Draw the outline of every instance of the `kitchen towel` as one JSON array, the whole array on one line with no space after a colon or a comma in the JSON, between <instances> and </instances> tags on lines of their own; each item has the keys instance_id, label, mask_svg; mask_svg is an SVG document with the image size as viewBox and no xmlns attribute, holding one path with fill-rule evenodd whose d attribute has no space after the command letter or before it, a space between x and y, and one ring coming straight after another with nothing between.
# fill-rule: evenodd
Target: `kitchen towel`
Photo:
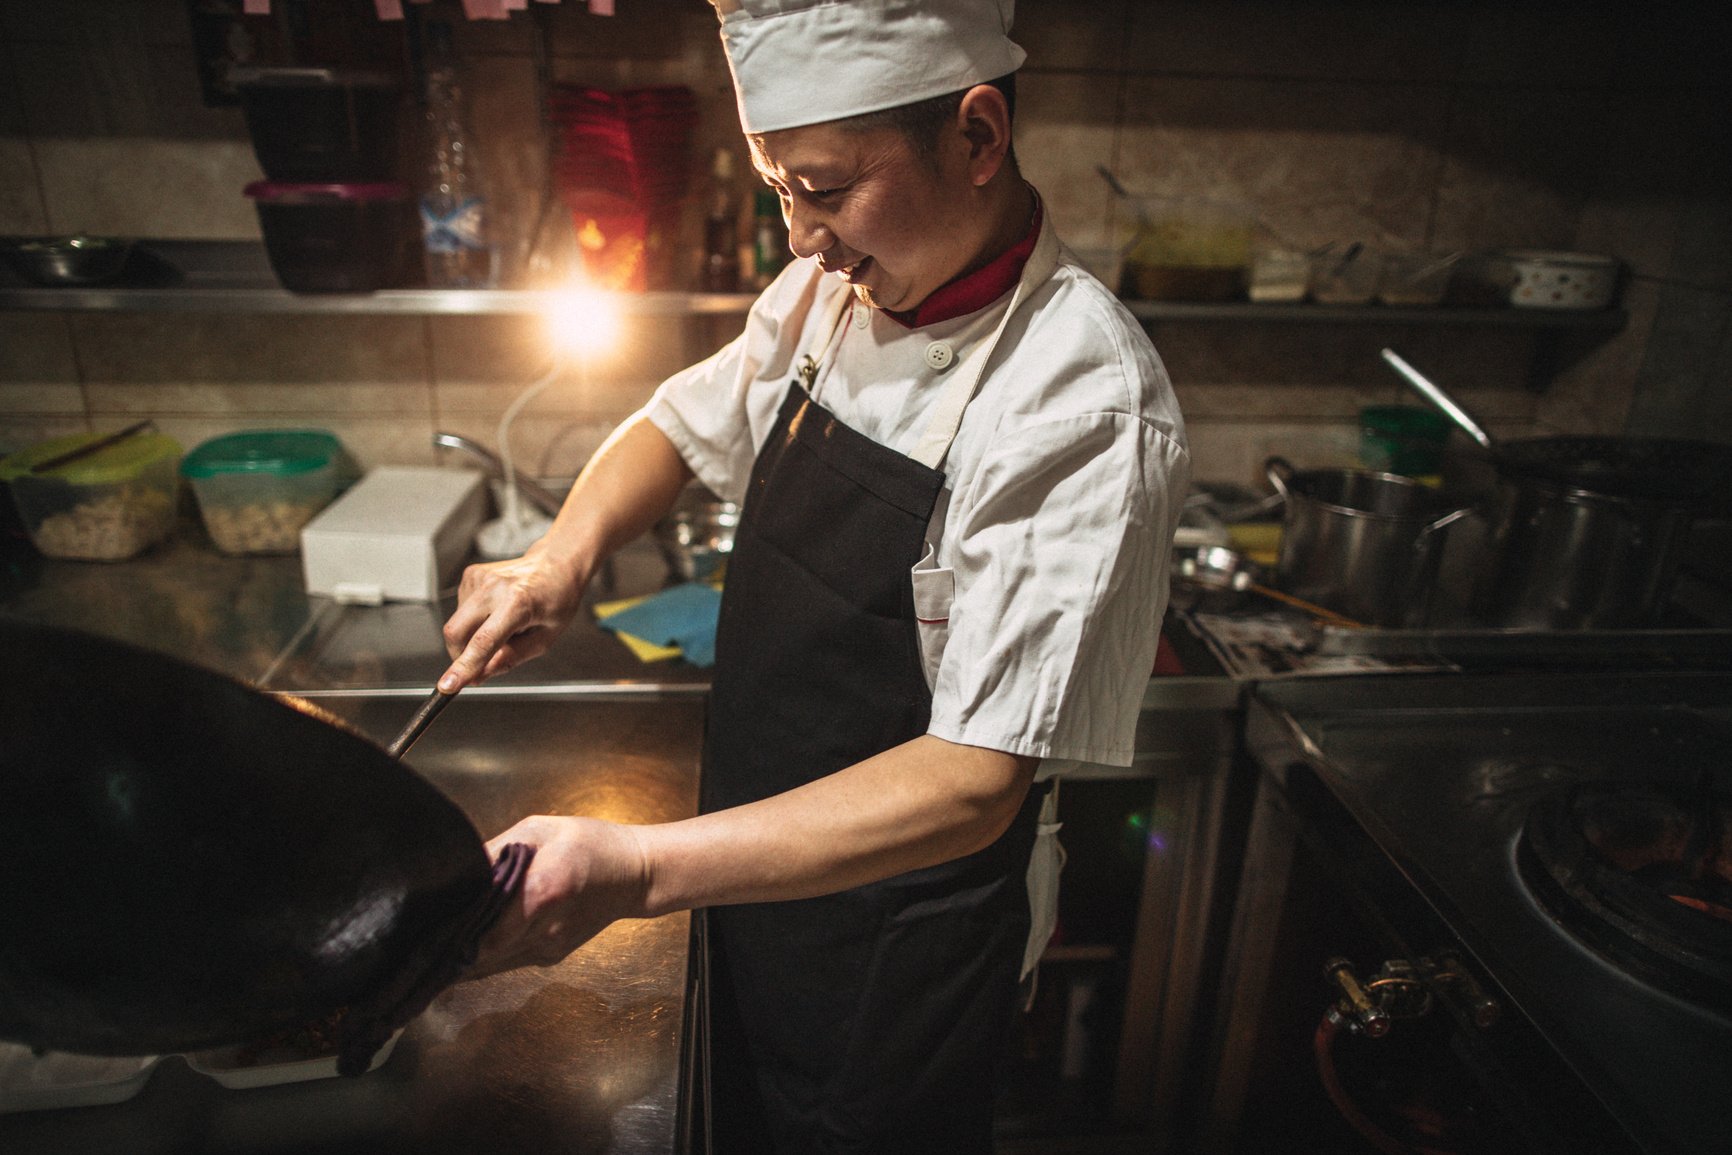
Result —
<instances>
[{"instance_id":1,"label":"kitchen towel","mask_svg":"<svg viewBox=\"0 0 1732 1155\"><path fill-rule=\"evenodd\" d=\"M623 635L630 635L656 645L678 647L687 661L701 668L708 668L714 664L715 640L721 596L720 589L706 583L687 583L666 589L627 608L598 617L598 625Z\"/></svg>"},{"instance_id":2,"label":"kitchen towel","mask_svg":"<svg viewBox=\"0 0 1732 1155\"><path fill-rule=\"evenodd\" d=\"M339 1028L338 1074L349 1078L368 1072L374 1056L396 1032L424 1011L438 994L453 984L475 963L482 939L522 888L522 883L535 854L535 847L520 843L505 844L492 867L490 887L479 903L446 939L420 944L409 966L348 1011Z\"/></svg>"}]
</instances>

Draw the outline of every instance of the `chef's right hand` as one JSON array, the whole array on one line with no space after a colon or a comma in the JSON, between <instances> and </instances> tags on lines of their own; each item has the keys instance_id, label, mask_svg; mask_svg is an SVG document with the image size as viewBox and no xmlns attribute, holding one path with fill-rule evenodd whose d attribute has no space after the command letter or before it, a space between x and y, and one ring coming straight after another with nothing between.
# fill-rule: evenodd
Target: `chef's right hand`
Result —
<instances>
[{"instance_id":1,"label":"chef's right hand","mask_svg":"<svg viewBox=\"0 0 1732 1155\"><path fill-rule=\"evenodd\" d=\"M533 549L523 557L468 566L461 579L457 608L443 628L443 635L452 663L438 681L438 689L448 695L502 673L546 652L578 611L587 577L547 553Z\"/></svg>"}]
</instances>

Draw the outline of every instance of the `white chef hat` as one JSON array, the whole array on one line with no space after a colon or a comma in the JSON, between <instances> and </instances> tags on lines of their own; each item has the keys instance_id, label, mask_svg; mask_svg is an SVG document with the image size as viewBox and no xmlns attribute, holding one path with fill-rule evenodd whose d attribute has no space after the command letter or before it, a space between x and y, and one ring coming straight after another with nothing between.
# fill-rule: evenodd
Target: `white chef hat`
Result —
<instances>
[{"instance_id":1,"label":"white chef hat","mask_svg":"<svg viewBox=\"0 0 1732 1155\"><path fill-rule=\"evenodd\" d=\"M1014 13L1014 0L712 0L720 15L721 35L735 84L742 127L746 133L765 133L875 112L960 90L1013 73L1027 56L1008 36Z\"/></svg>"}]
</instances>

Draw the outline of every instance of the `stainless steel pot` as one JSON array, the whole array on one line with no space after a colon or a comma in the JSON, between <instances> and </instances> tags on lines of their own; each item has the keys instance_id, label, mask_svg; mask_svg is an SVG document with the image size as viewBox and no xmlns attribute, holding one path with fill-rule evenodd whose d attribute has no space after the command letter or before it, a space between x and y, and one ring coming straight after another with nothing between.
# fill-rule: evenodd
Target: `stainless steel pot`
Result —
<instances>
[{"instance_id":1,"label":"stainless steel pot","mask_svg":"<svg viewBox=\"0 0 1732 1155\"><path fill-rule=\"evenodd\" d=\"M1488 624L1507 628L1563 630L1643 627L1656 624L1668 604L1680 557L1696 517L1690 505L1609 495L1539 478L1505 476L1492 512L1488 556L1473 596L1473 614Z\"/></svg>"},{"instance_id":2,"label":"stainless steel pot","mask_svg":"<svg viewBox=\"0 0 1732 1155\"><path fill-rule=\"evenodd\" d=\"M1277 564L1277 586L1285 592L1374 626L1398 628L1424 624L1449 526L1471 511L1419 482L1398 475L1347 469L1296 470L1278 455L1266 460L1267 477L1285 499L1283 536Z\"/></svg>"},{"instance_id":3,"label":"stainless steel pot","mask_svg":"<svg viewBox=\"0 0 1732 1155\"><path fill-rule=\"evenodd\" d=\"M1694 440L1632 437L1556 436L1497 442L1443 390L1387 348L1381 355L1410 385L1445 412L1491 455L1500 483L1491 514L1488 556L1481 562L1472 606L1474 615L1490 625L1507 628L1560 630L1642 627L1657 623L1668 605L1681 554L1697 519L1732 516L1732 447Z\"/></svg>"}]
</instances>

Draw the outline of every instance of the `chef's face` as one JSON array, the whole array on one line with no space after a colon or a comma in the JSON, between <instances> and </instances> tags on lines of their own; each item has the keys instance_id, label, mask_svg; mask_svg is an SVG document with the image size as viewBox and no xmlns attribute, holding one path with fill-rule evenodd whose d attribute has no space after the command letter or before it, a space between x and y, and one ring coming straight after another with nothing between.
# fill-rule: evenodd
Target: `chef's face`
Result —
<instances>
[{"instance_id":1,"label":"chef's face","mask_svg":"<svg viewBox=\"0 0 1732 1155\"><path fill-rule=\"evenodd\" d=\"M912 310L932 292L976 264L991 227L974 208L968 144L960 134L946 134L932 157L922 156L902 133L892 128L863 130L830 123L777 131L752 138L753 161L761 176L779 194L794 254L816 257L822 270L840 275L868 305L894 310Z\"/></svg>"}]
</instances>

